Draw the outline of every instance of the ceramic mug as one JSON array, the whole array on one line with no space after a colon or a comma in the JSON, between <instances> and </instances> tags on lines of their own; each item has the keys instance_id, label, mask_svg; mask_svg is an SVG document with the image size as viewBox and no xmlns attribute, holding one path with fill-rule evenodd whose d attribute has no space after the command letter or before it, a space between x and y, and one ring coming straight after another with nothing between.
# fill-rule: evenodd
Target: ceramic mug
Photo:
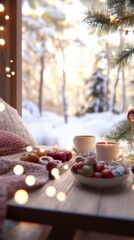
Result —
<instances>
[{"instance_id":1,"label":"ceramic mug","mask_svg":"<svg viewBox=\"0 0 134 240\"><path fill-rule=\"evenodd\" d=\"M105 161L118 160L119 158L119 156L123 156L124 150L124 148L119 146L119 143L117 142L97 142L96 145L96 150L97 160L100 161Z\"/></svg>"},{"instance_id":2,"label":"ceramic mug","mask_svg":"<svg viewBox=\"0 0 134 240\"><path fill-rule=\"evenodd\" d=\"M94 150L95 148L96 137L92 135L76 135L75 137L74 135L73 142L75 147L78 153L86 153L90 150Z\"/></svg>"}]
</instances>

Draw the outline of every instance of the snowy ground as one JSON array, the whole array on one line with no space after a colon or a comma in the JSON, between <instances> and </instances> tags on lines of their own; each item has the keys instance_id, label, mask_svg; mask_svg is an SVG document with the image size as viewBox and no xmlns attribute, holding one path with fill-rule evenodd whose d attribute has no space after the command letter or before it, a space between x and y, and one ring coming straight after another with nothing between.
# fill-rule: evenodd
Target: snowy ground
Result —
<instances>
[{"instance_id":1,"label":"snowy ground","mask_svg":"<svg viewBox=\"0 0 134 240\"><path fill-rule=\"evenodd\" d=\"M50 112L43 112L42 116L39 115L37 107L31 102L25 101L23 103L22 117L27 126L29 130L36 139L39 145L56 145L66 147L72 146L72 140L74 135L80 134L84 134L95 135L97 140L101 140L100 134L105 131L111 129L115 123L119 122L121 120L125 119L125 113L123 114L117 115L110 113L112 112L96 113L86 114L85 116L79 117L73 117L75 116L69 117L68 125L64 123L64 119L63 117Z\"/></svg>"}]
</instances>

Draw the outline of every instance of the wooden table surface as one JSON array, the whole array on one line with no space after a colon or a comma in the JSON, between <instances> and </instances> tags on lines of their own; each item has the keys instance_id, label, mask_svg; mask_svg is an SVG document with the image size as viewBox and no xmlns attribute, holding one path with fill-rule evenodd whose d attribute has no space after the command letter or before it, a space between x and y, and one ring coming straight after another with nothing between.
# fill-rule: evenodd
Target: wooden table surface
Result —
<instances>
[{"instance_id":1,"label":"wooden table surface","mask_svg":"<svg viewBox=\"0 0 134 240\"><path fill-rule=\"evenodd\" d=\"M74 229L81 229L90 231L96 231L108 233L114 233L122 235L134 236L134 194L131 172L126 183L112 188L106 189L94 189L87 186L81 184L76 181L72 175L69 166L69 169L62 172L59 179L55 180L51 180L43 187L29 194L29 199L27 203L23 205L17 204L12 198L8 203L7 218L19 221L23 221L34 222L44 224L52 225L59 229L63 228L65 233L70 231L70 232ZM56 195L52 197L47 196L46 190L49 186L53 186L56 190L56 194L59 192L63 192L67 195L65 201L61 202L57 200ZM74 160L70 160L70 167L72 163L73 165Z\"/></svg>"}]
</instances>

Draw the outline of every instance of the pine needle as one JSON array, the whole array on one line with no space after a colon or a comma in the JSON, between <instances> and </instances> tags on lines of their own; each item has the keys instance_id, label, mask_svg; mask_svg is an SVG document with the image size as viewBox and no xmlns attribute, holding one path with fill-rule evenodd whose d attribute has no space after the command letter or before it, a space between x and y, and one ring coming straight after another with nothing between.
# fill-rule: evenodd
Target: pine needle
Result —
<instances>
[{"instance_id":1,"label":"pine needle","mask_svg":"<svg viewBox=\"0 0 134 240\"><path fill-rule=\"evenodd\" d=\"M114 125L115 126L111 129L113 130L110 130L101 134L101 137L103 137L107 140L112 141L117 141L122 140L131 141L131 125L129 121L125 120L121 121Z\"/></svg>"},{"instance_id":2,"label":"pine needle","mask_svg":"<svg viewBox=\"0 0 134 240\"><path fill-rule=\"evenodd\" d=\"M134 46L128 45L127 44L124 48L124 49L117 53L117 54L113 59L111 63L111 68L113 68L117 66L118 65L120 67L125 66L132 57L133 57L134 53Z\"/></svg>"}]
</instances>

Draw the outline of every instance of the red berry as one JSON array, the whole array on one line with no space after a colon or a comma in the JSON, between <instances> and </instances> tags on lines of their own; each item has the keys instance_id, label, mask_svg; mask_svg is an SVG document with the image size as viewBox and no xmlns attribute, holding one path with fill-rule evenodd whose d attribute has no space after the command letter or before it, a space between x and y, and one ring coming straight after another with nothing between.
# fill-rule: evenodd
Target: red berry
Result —
<instances>
[{"instance_id":1,"label":"red berry","mask_svg":"<svg viewBox=\"0 0 134 240\"><path fill-rule=\"evenodd\" d=\"M82 168L83 167L83 163L81 162L77 162L79 163L75 163L72 167L73 168L71 168L74 173L77 173L77 170Z\"/></svg>"},{"instance_id":2,"label":"red berry","mask_svg":"<svg viewBox=\"0 0 134 240\"><path fill-rule=\"evenodd\" d=\"M99 163L98 163L94 166L94 170L97 172L100 172L105 169L104 165Z\"/></svg>"},{"instance_id":3,"label":"red berry","mask_svg":"<svg viewBox=\"0 0 134 240\"><path fill-rule=\"evenodd\" d=\"M55 158L62 161L63 162L67 161L66 160L66 156L65 152L59 151L60 152L56 152Z\"/></svg>"},{"instance_id":4,"label":"red berry","mask_svg":"<svg viewBox=\"0 0 134 240\"><path fill-rule=\"evenodd\" d=\"M47 170L50 171L54 168L58 167L57 166L57 162L55 161L49 161L46 166Z\"/></svg>"},{"instance_id":5,"label":"red berry","mask_svg":"<svg viewBox=\"0 0 134 240\"><path fill-rule=\"evenodd\" d=\"M108 169L104 169L104 171L103 169L101 173L103 178L113 178L114 177L113 173L109 170Z\"/></svg>"},{"instance_id":6,"label":"red berry","mask_svg":"<svg viewBox=\"0 0 134 240\"><path fill-rule=\"evenodd\" d=\"M48 151L47 154L47 156L49 156L53 158L54 160L56 157L56 151L55 151L51 150L53 151Z\"/></svg>"},{"instance_id":7,"label":"red berry","mask_svg":"<svg viewBox=\"0 0 134 240\"><path fill-rule=\"evenodd\" d=\"M72 152L67 150L65 151L66 157L66 161L69 161L72 157Z\"/></svg>"}]
</instances>

